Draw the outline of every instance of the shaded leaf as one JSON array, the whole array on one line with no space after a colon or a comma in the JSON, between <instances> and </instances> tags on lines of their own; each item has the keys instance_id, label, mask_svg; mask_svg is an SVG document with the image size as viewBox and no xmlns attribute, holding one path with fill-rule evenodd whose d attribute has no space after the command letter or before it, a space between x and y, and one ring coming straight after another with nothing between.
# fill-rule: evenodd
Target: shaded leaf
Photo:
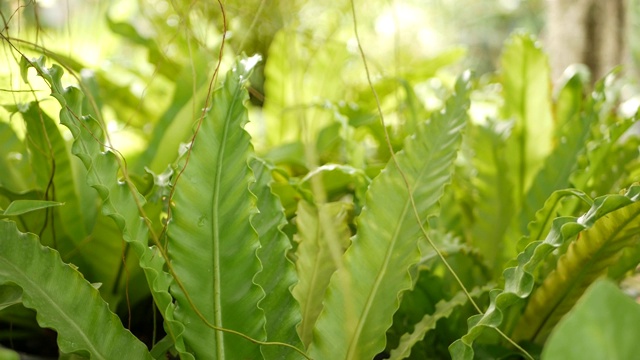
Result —
<instances>
[{"instance_id":1,"label":"shaded leaf","mask_svg":"<svg viewBox=\"0 0 640 360\"><path fill-rule=\"evenodd\" d=\"M89 355L94 359L122 359L126 358L151 359L147 347L123 327L118 317L109 311L108 306L93 287L77 270L62 262L59 255L55 250L41 246L36 235L20 233L13 222L0 221L0 284L14 284L22 288L22 301L25 306L38 311L37 319L40 326L55 329L58 334L58 344L62 352Z\"/></svg>"},{"instance_id":2,"label":"shaded leaf","mask_svg":"<svg viewBox=\"0 0 640 360\"><path fill-rule=\"evenodd\" d=\"M253 215L251 223L257 231L261 246L257 253L264 269L255 276L255 282L262 287L265 293L265 298L259 302L259 307L264 310L266 321L265 329L268 341L278 341L301 347L302 343L295 330L301 320L300 309L291 292L292 287L298 282L294 264L286 257L287 253L292 247L289 239L281 229L287 222L282 206L277 196L272 193L270 185L273 181L269 168L265 162L257 158L253 158L249 163L257 181L252 184L250 190L257 196L257 206L259 213ZM262 347L262 353L266 359L288 359L297 358L301 356L291 350L280 347Z\"/></svg>"},{"instance_id":3,"label":"shaded leaf","mask_svg":"<svg viewBox=\"0 0 640 360\"><path fill-rule=\"evenodd\" d=\"M439 320L450 316L455 309L467 303L468 299L465 293L461 291L449 300L442 300L437 303L435 311L431 314L426 314L415 326L413 332L404 334L400 339L400 342L397 348L392 350L390 355L390 359L397 360L408 358L411 354L411 350L414 345L423 340L427 332L436 328L436 325ZM482 288L477 288L469 293L475 297L480 295L485 292L490 290L489 285Z\"/></svg>"},{"instance_id":4,"label":"shaded leaf","mask_svg":"<svg viewBox=\"0 0 640 360\"><path fill-rule=\"evenodd\" d=\"M513 340L518 341L524 339L543 343L549 333L566 312L570 310L586 289L597 278L607 273L608 267L617 261L623 248L635 244L640 233L640 201L632 204L608 214L597 221L593 227L581 233L579 238L572 242L565 253L559 259L555 270L547 276L541 286L534 291L513 333Z\"/></svg>"},{"instance_id":5,"label":"shaded leaf","mask_svg":"<svg viewBox=\"0 0 640 360\"><path fill-rule=\"evenodd\" d=\"M9 216L15 216L24 214L30 212L63 205L65 204L63 203L53 201L35 200L15 200L4 210L0 209L1 213L0 215Z\"/></svg>"},{"instance_id":6,"label":"shaded leaf","mask_svg":"<svg viewBox=\"0 0 640 360\"><path fill-rule=\"evenodd\" d=\"M176 349L184 358L189 359L190 355L186 352L181 336L184 326L173 318L174 304L169 292L171 277L164 270L165 260L158 248L148 246L148 230L144 217L140 216L140 207L144 205L145 200L130 182L121 182L117 175L121 167L119 158L111 150L103 151L103 131L99 123L90 116L82 116L83 102L83 93L75 87L63 87L61 80L63 69L57 65L47 68L44 63L44 58L30 60L24 57L21 60L21 70L24 75L29 67L34 67L51 88L52 96L61 104L60 120L63 125L70 129L74 139L72 151L83 163L87 171L87 181L97 192L103 202L102 207L103 214L110 217L115 222L122 233L124 240L131 244L140 262L157 305L165 320L165 329L174 339Z\"/></svg>"},{"instance_id":7,"label":"shaded leaf","mask_svg":"<svg viewBox=\"0 0 640 360\"><path fill-rule=\"evenodd\" d=\"M298 231L294 238L298 245L296 253L296 267L299 279L298 283L293 289L293 294L300 305L302 320L297 330L304 345L308 347L312 339L314 326L323 306L322 302L332 274L337 270L337 265L334 256L340 257L349 244L350 233L348 219L348 204L339 202L322 204L315 206L303 201L299 201L296 220ZM331 247L337 245L337 250Z\"/></svg>"},{"instance_id":8,"label":"shaded leaf","mask_svg":"<svg viewBox=\"0 0 640 360\"><path fill-rule=\"evenodd\" d=\"M517 266L508 268L503 273L505 281L504 290L495 289L490 292L491 304L484 314L473 316L468 319L469 328L467 334L452 344L449 348L451 354L454 359L473 359L474 353L472 346L474 342L486 328L497 328L502 324L505 311L517 304L521 304L523 299L528 298L534 288L534 278L533 273L538 265L544 261L547 255L575 237L583 231L592 228L597 221L613 211L635 204L640 198L640 184L632 187L623 195L607 195L595 199L589 211L578 218L572 217L559 217L554 220L550 231L544 241L531 242L517 257Z\"/></svg>"},{"instance_id":9,"label":"shaded leaf","mask_svg":"<svg viewBox=\"0 0 640 360\"><path fill-rule=\"evenodd\" d=\"M97 210L96 205L85 207L82 197L87 194L83 191L87 184L82 182L84 177L79 184L75 179L71 155L68 150L64 139L53 119L48 116L35 101L22 106L18 106L27 126L28 144L31 155L31 163L37 178L40 188L50 190L51 200L67 203L67 205L58 211L62 225L66 233L73 241L72 248L88 237L94 224ZM95 200L95 193L89 193L89 203ZM51 179L53 190L48 188Z\"/></svg>"},{"instance_id":10,"label":"shaded leaf","mask_svg":"<svg viewBox=\"0 0 640 360\"><path fill-rule=\"evenodd\" d=\"M640 331L640 305L621 292L613 282L605 280L599 280L591 286L569 314L562 320L551 334L541 355L541 359L561 359L572 360L595 359L631 359L638 356L638 342L637 335Z\"/></svg>"},{"instance_id":11,"label":"shaded leaf","mask_svg":"<svg viewBox=\"0 0 640 360\"><path fill-rule=\"evenodd\" d=\"M513 198L514 185L509 174L510 170L507 158L508 154L505 149L506 139L510 135L512 123L502 122L488 120L489 124L473 126L471 130L474 154L472 163L478 174L470 179L476 191L477 200L474 209L475 221L472 226L471 231L473 245L479 249L493 269L499 269L504 257L505 234L515 212Z\"/></svg>"}]
</instances>

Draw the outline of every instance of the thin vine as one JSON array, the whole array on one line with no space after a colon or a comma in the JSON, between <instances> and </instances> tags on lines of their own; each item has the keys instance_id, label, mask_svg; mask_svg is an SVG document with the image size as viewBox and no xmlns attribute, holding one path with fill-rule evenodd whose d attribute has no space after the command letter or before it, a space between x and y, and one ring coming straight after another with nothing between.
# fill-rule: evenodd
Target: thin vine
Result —
<instances>
[{"instance_id":1,"label":"thin vine","mask_svg":"<svg viewBox=\"0 0 640 360\"><path fill-rule=\"evenodd\" d=\"M411 207L422 234L452 275L470 302L479 314L484 313L473 299L471 295L443 254L430 237L425 229L416 205L411 186L404 172L401 168L394 152L386 125L378 94L372 82L365 53L361 43L358 31L357 19L354 0L350 0L352 17L354 28L354 33L358 47L359 52L364 66L368 84L374 97L381 124L384 134L386 144L389 150L392 161L400 174L407 189ZM526 350L521 347L496 327L496 331L510 343L525 355L530 360L534 359Z\"/></svg>"}]
</instances>

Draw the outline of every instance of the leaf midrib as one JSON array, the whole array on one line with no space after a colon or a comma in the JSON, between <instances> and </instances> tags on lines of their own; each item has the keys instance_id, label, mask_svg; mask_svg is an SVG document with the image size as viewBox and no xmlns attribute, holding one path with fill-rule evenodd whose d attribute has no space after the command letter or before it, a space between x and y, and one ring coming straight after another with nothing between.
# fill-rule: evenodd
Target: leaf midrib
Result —
<instances>
[{"instance_id":1,"label":"leaf midrib","mask_svg":"<svg viewBox=\"0 0 640 360\"><path fill-rule=\"evenodd\" d=\"M350 343L347 355L347 359L354 359L356 355L355 352L357 347L355 346L361 336L364 326L364 319L366 319L373 305L374 298L374 294L377 294L383 277L387 270L390 259L393 252L388 250L395 248L399 233L411 203L411 197L413 197L415 191L415 187L411 187L411 192L406 186L401 186L408 194L403 208L401 220L396 227L390 244L387 248L384 265L378 273L372 290L369 294L362 314L359 318L357 327ZM440 151L444 136L450 135L450 131L446 131L442 136L438 137L438 141L429 148L429 155L424 162L419 173L413 184L419 183L420 179L424 176L426 170L433 161L435 155L443 153ZM399 175L403 174L399 163L395 162L394 165ZM451 129L459 126L454 120L450 122L456 126L450 126ZM421 147L426 140L420 142ZM440 119L435 119L431 121L436 121Z\"/></svg>"},{"instance_id":2,"label":"leaf midrib","mask_svg":"<svg viewBox=\"0 0 640 360\"><path fill-rule=\"evenodd\" d=\"M222 165L225 155L225 151L231 119L231 113L238 99L237 92L240 87L236 86L233 92L231 104L227 108L222 137L220 144L216 164L212 208L212 227L213 243L211 256L213 265L213 281L214 289L212 306L213 304L214 324L219 327L223 327L222 319L221 296L221 286L220 282L221 276L220 262L219 253L220 236L219 213L219 201L223 166ZM225 359L224 334L220 331L215 331L216 337L216 348L218 359ZM223 87L222 91L227 90Z\"/></svg>"}]
</instances>

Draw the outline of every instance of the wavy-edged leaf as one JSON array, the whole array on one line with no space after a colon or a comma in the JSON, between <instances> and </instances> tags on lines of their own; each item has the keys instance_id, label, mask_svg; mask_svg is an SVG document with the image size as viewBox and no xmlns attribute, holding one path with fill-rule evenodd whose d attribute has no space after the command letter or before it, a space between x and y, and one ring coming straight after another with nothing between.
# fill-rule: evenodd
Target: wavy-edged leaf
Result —
<instances>
[{"instance_id":1,"label":"wavy-edged leaf","mask_svg":"<svg viewBox=\"0 0 640 360\"><path fill-rule=\"evenodd\" d=\"M371 358L384 349L385 333L391 324L394 312L399 308L399 296L413 285L409 268L420 260L418 242L422 234L411 205L408 189L395 163L389 162L384 170L372 182L365 201L365 205L358 219L358 232L342 259L343 267L338 269L332 278L324 300L324 308L317 321L310 352L313 357L320 359L358 359ZM444 186L450 181L453 163L461 143L463 129L467 121L469 73L465 75L456 82L456 93L448 100L444 111L433 115L429 122L420 125L417 133L406 140L404 150L397 155L398 165L405 175L421 221L426 222L429 217L438 211L438 201L442 195Z\"/></svg>"},{"instance_id":2,"label":"wavy-edged leaf","mask_svg":"<svg viewBox=\"0 0 640 360\"><path fill-rule=\"evenodd\" d=\"M595 359L632 359L638 357L638 340L637 335L640 331L640 305L635 302L621 291L614 283L604 280L599 280L591 286L575 307L558 325L551 335L541 354L541 359L557 359L572 360Z\"/></svg>"},{"instance_id":3,"label":"wavy-edged leaf","mask_svg":"<svg viewBox=\"0 0 640 360\"><path fill-rule=\"evenodd\" d=\"M248 189L253 179L248 163L252 151L249 134L242 128L249 119L244 103L248 96L244 86L253 65L253 58L238 61L235 69L229 72L221 88L214 93L210 112L203 121L191 150L186 167L175 186L171 217L168 229L168 253L176 273L183 286L172 285L171 291L177 301L176 318L187 324L184 335L185 341L198 359L257 358L261 356L259 347L236 335L214 330L201 319L194 306L210 324L239 332L258 340L265 340L265 316L258 304L264 296L263 290L254 283L254 278L261 269L256 252L260 244L257 234L249 220L255 208L255 199ZM187 299L184 289L192 296Z\"/></svg>"},{"instance_id":4,"label":"wavy-edged leaf","mask_svg":"<svg viewBox=\"0 0 640 360\"><path fill-rule=\"evenodd\" d=\"M467 303L469 299L464 292L460 291L454 297L449 300L441 300L436 305L435 311L431 314L426 314L415 326L413 332L404 334L400 339L399 346L391 351L390 356L390 360L398 360L408 358L411 354L412 347L419 342L423 340L427 332L436 328L437 322L441 319L449 317L455 309ZM484 287L473 289L470 293L471 296L476 297L491 289L488 285Z\"/></svg>"},{"instance_id":5,"label":"wavy-edged leaf","mask_svg":"<svg viewBox=\"0 0 640 360\"><path fill-rule=\"evenodd\" d=\"M516 207L522 201L525 193L531 184L534 176L541 167L545 158L552 149L553 122L551 107L550 89L551 85L547 58L539 45L532 36L524 34L514 34L506 41L501 58L502 85L504 90L504 101L503 116L508 119L513 118L515 122L511 144L517 160L511 167L516 170Z\"/></svg>"},{"instance_id":6,"label":"wavy-edged leaf","mask_svg":"<svg viewBox=\"0 0 640 360\"><path fill-rule=\"evenodd\" d=\"M513 332L513 340L518 341L526 339L540 343L544 343L549 333L556 324L573 306L595 279L606 273L609 266L616 262L620 255L622 249L636 242L640 233L640 201L610 213L598 220L592 228L581 233L578 239L571 243L566 252L558 261L556 268L532 294L525 310Z\"/></svg>"},{"instance_id":7,"label":"wavy-edged leaf","mask_svg":"<svg viewBox=\"0 0 640 360\"><path fill-rule=\"evenodd\" d=\"M351 234L348 221L348 204L338 202L313 205L301 200L298 205L296 221L298 232L293 236L298 245L296 252L296 265L299 281L293 289L293 295L300 305L302 320L297 330L304 345L308 347L312 340L314 326L323 306L322 302L332 274L337 270L337 265L334 256L340 257L349 244ZM340 247L337 254L332 253L332 244L336 244Z\"/></svg>"},{"instance_id":8,"label":"wavy-edged leaf","mask_svg":"<svg viewBox=\"0 0 640 360\"><path fill-rule=\"evenodd\" d=\"M593 227L599 219L614 211L637 203L640 199L640 185L634 185L623 195L607 195L595 199L589 211L578 218L572 217L559 217L554 220L550 231L544 241L531 242L517 257L517 266L506 269L503 273L505 281L504 290L495 289L490 292L491 304L484 314L473 316L468 319L469 332L460 339L455 341L449 348L451 354L454 359L461 359L468 360L473 359L474 353L472 346L476 338L487 328L498 328L502 323L505 311L529 296L533 290L534 284L533 272L536 268L551 252L577 236L580 233Z\"/></svg>"},{"instance_id":9,"label":"wavy-edged leaf","mask_svg":"<svg viewBox=\"0 0 640 360\"><path fill-rule=\"evenodd\" d=\"M474 126L471 130L474 154L472 162L478 174L470 180L476 190L477 201L474 210L474 216L476 220L473 224L471 230L473 245L479 249L494 269L499 267L503 260L505 242L504 237L511 220L515 212L513 201L513 186L512 179L509 175L509 165L506 158L507 154L505 150L506 140L510 133L512 123L493 121L489 119L487 124Z\"/></svg>"},{"instance_id":10,"label":"wavy-edged leaf","mask_svg":"<svg viewBox=\"0 0 640 360\"><path fill-rule=\"evenodd\" d=\"M102 209L103 214L111 218L122 232L123 239L130 243L139 259L140 266L144 271L155 301L165 320L165 329L174 340L176 349L184 359L193 358L186 352L181 336L184 326L173 318L174 305L169 290L172 277L164 271L165 260L156 246L148 247L148 230L144 218L140 216L139 207L144 205L145 199L129 182L118 179L119 160L113 151L103 151L104 135L99 123L90 116L82 116L83 102L83 94L77 87L63 87L61 80L63 69L57 65L47 68L44 63L44 57L36 60L21 59L21 70L24 78L29 67L35 68L37 72L51 87L52 95L61 105L60 120L63 125L69 128L74 138L71 152L80 159L87 170L87 183L95 189L103 202Z\"/></svg>"},{"instance_id":11,"label":"wavy-edged leaf","mask_svg":"<svg viewBox=\"0 0 640 360\"><path fill-rule=\"evenodd\" d=\"M299 306L291 292L292 287L297 283L297 277L294 264L285 256L292 246L288 237L281 229L287 222L282 206L277 196L272 193L270 185L273 181L269 167L262 159L254 158L249 162L257 182L252 184L250 189L257 198L257 206L259 213L253 215L251 223L257 231L261 246L257 253L264 269L255 277L256 283L262 287L265 293L265 298L259 302L259 307L264 310L266 321L265 329L268 341L275 341L287 343L300 348L302 344L295 329L301 320L300 310ZM266 359L285 359L298 358L299 354L281 347L262 347L262 353Z\"/></svg>"},{"instance_id":12,"label":"wavy-edged leaf","mask_svg":"<svg viewBox=\"0 0 640 360\"><path fill-rule=\"evenodd\" d=\"M597 121L598 115L594 108L595 104L588 104L583 114L581 110L583 87L578 74L570 79L560 93L557 105L558 109L556 120L562 126L558 129L553 150L545 160L540 171L536 174L531 186L526 194L519 220L521 234L526 233L527 224L534 216L537 210L541 208L549 196L555 191L569 187L571 174L578 168L578 159L586 150L584 145L587 141L591 132L591 125Z\"/></svg>"},{"instance_id":13,"label":"wavy-edged leaf","mask_svg":"<svg viewBox=\"0 0 640 360\"><path fill-rule=\"evenodd\" d=\"M0 215L7 216L15 216L24 214L30 212L49 208L64 205L64 203L52 201L38 200L14 200L9 204L5 210L0 209Z\"/></svg>"},{"instance_id":14,"label":"wavy-edged leaf","mask_svg":"<svg viewBox=\"0 0 640 360\"><path fill-rule=\"evenodd\" d=\"M517 247L518 251L522 251L532 241L542 240L544 235L548 233L554 219L558 216L557 211L561 206L563 199L570 197L574 197L580 200L589 206L591 206L594 201L581 191L574 189L565 189L563 190L558 190L551 194L545 202L543 207L537 211L533 219L528 226L528 235L523 236L519 241Z\"/></svg>"},{"instance_id":15,"label":"wavy-edged leaf","mask_svg":"<svg viewBox=\"0 0 640 360\"><path fill-rule=\"evenodd\" d=\"M124 328L118 317L109 311L108 306L102 299L99 293L78 271L63 263L57 251L40 245L38 238L34 235L19 232L14 222L0 221L0 284L14 284L22 288L22 301L25 306L37 311L37 319L40 326L55 329L58 334L58 344L62 352L90 355L92 359L152 359L145 345Z\"/></svg>"}]
</instances>

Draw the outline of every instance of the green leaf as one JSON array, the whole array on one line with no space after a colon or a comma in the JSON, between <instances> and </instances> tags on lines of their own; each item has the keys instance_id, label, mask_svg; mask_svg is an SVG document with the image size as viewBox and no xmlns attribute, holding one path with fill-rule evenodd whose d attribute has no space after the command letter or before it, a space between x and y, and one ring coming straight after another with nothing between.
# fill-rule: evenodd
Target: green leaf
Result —
<instances>
[{"instance_id":1,"label":"green leaf","mask_svg":"<svg viewBox=\"0 0 640 360\"><path fill-rule=\"evenodd\" d=\"M167 354L174 345L173 340L170 336L167 335L155 344L154 345L150 352L154 359L159 359L168 358Z\"/></svg>"},{"instance_id":2,"label":"green leaf","mask_svg":"<svg viewBox=\"0 0 640 360\"><path fill-rule=\"evenodd\" d=\"M74 173L71 155L57 125L40 107L38 103L32 102L22 106L18 107L27 126L28 144L31 155L31 163L41 189L47 189L49 181L53 180L51 194L56 195L51 199L68 204L59 211L61 222L67 235L72 239L74 248L89 236L93 227L97 211L97 206L87 206L82 202L83 190L86 184L77 182ZM95 200L95 194L90 193L90 203ZM61 247L57 248L62 251Z\"/></svg>"},{"instance_id":3,"label":"green leaf","mask_svg":"<svg viewBox=\"0 0 640 360\"><path fill-rule=\"evenodd\" d=\"M18 304L22 302L22 290L20 287L12 285L5 285L0 287L0 310L2 310L13 305Z\"/></svg>"},{"instance_id":4,"label":"green leaf","mask_svg":"<svg viewBox=\"0 0 640 360\"><path fill-rule=\"evenodd\" d=\"M16 200L11 202L8 207L4 210L0 209L3 212L0 215L9 216L15 216L20 215L34 211L64 205L64 203L57 202L53 201L35 200Z\"/></svg>"},{"instance_id":5,"label":"green leaf","mask_svg":"<svg viewBox=\"0 0 640 360\"><path fill-rule=\"evenodd\" d=\"M471 139L474 152L472 163L478 174L471 179L477 195L476 205L474 209L474 216L476 220L472 225L471 232L473 245L479 249L493 269L499 270L504 259L506 231L514 214L513 201L513 193L514 185L509 175L510 171L505 148L506 144L506 139L510 134L512 123L488 120L487 125L478 125L471 128Z\"/></svg>"},{"instance_id":6,"label":"green leaf","mask_svg":"<svg viewBox=\"0 0 640 360\"><path fill-rule=\"evenodd\" d=\"M637 335L640 331L640 305L621 292L619 288L609 280L599 280L591 286L569 314L562 320L551 334L541 355L541 359L562 359L571 360L594 359L631 359L638 357L638 342Z\"/></svg>"},{"instance_id":7,"label":"green leaf","mask_svg":"<svg viewBox=\"0 0 640 360\"><path fill-rule=\"evenodd\" d=\"M203 104L207 94L206 80L208 79L207 72L196 70L206 68L207 55L202 54L195 54L189 66L185 66L176 76L174 94L168 107L155 124L150 138L144 151L134 165L135 169L140 172L146 167L155 172L162 172L168 164L173 162L178 156L180 144L188 140L193 131L194 121L202 115L201 106L195 104Z\"/></svg>"},{"instance_id":8,"label":"green leaf","mask_svg":"<svg viewBox=\"0 0 640 360\"><path fill-rule=\"evenodd\" d=\"M408 269L421 259L417 241L423 236L412 208L407 187L395 163L389 162L384 170L372 182L365 201L365 205L358 219L358 232L342 259L342 264L332 278L324 300L324 308L317 321L310 351L312 357L320 359L361 359L372 358L385 348L385 332L391 325L394 312L399 308L399 296L413 285ZM444 186L450 181L453 163L461 143L463 129L467 119L469 74L467 74L456 83L456 94L448 100L444 111L433 115L429 122L418 126L418 132L406 140L404 150L397 155L398 166L402 169L415 200L420 221L426 222L429 217L438 211L438 201L442 195Z\"/></svg>"},{"instance_id":9,"label":"green leaf","mask_svg":"<svg viewBox=\"0 0 640 360\"><path fill-rule=\"evenodd\" d=\"M479 337L485 328L497 328L502 324L505 312L515 305L521 304L523 299L528 298L534 288L534 277L533 273L539 264L541 264L550 253L575 237L580 233L593 227L597 221L616 210L635 204L640 200L640 184L632 187L623 195L607 195L595 199L589 211L578 218L572 217L559 217L554 220L550 231L544 241L531 242L517 257L517 266L506 269L503 274L505 281L504 290L495 289L490 292L491 304L484 314L473 316L468 319L469 330L461 339L455 341L449 348L451 354L454 359L461 359L468 360L473 359L474 353L472 346L474 341Z\"/></svg>"},{"instance_id":10,"label":"green leaf","mask_svg":"<svg viewBox=\"0 0 640 360\"><path fill-rule=\"evenodd\" d=\"M607 269L619 259L622 249L635 243L640 233L640 202L636 202L613 212L598 220L592 228L581 233L579 238L571 243L566 252L559 259L555 270L547 276L541 286L537 288L531 297L524 312L520 318L512 337L514 341L529 340L542 344L552 329L564 314L569 311L591 283L597 278L607 273Z\"/></svg>"},{"instance_id":11,"label":"green leaf","mask_svg":"<svg viewBox=\"0 0 640 360\"><path fill-rule=\"evenodd\" d=\"M0 188L5 188L13 192L23 192L36 187L33 172L28 163L29 158L25 145L17 136L9 124L0 121L0 175Z\"/></svg>"},{"instance_id":12,"label":"green leaf","mask_svg":"<svg viewBox=\"0 0 640 360\"><path fill-rule=\"evenodd\" d=\"M591 206L593 202L585 193L575 189L565 189L563 190L558 190L551 194L545 202L543 207L537 211L533 219L528 225L528 235L524 236L519 240L517 248L520 251L524 250L531 241L543 240L543 237L548 233L553 221L557 216L557 210L562 206L562 201L573 196L589 206Z\"/></svg>"},{"instance_id":13,"label":"green leaf","mask_svg":"<svg viewBox=\"0 0 640 360\"><path fill-rule=\"evenodd\" d=\"M390 356L390 360L398 360L408 358L411 354L412 347L419 342L423 340L427 332L436 328L436 324L440 319L449 317L455 309L467 303L469 299L464 292L460 291L454 297L449 300L442 300L437 303L435 311L431 314L427 314L416 324L412 333L406 333L400 338L400 342L397 348L392 350ZM489 287L475 289L469 293L473 296L476 297L489 290Z\"/></svg>"},{"instance_id":14,"label":"green leaf","mask_svg":"<svg viewBox=\"0 0 640 360\"><path fill-rule=\"evenodd\" d=\"M200 314L212 325L237 331L258 340L265 340L265 315L258 305L265 293L254 282L254 277L260 270L260 263L255 253L260 245L258 235L250 223L250 218L255 208L255 197L249 192L249 185L253 181L248 162L252 152L249 136L243 128L248 120L247 111L243 103L249 98L243 85L250 75L252 59L238 61L235 69L228 74L222 87L214 93L210 113L203 121L187 161L182 162L186 167L175 185L170 223L168 227L168 253L176 273L183 286L172 285L171 291L177 301L176 318L186 324L184 340L198 359L257 358L261 356L259 347L236 335L214 330L200 318ZM192 296L188 300L185 290Z\"/></svg>"},{"instance_id":15,"label":"green leaf","mask_svg":"<svg viewBox=\"0 0 640 360\"><path fill-rule=\"evenodd\" d=\"M257 198L257 206L259 213L253 215L251 223L257 231L261 246L257 253L264 269L255 276L255 282L262 287L265 293L265 298L259 303L259 307L264 310L266 321L265 329L267 336L267 341L278 341L300 347L302 344L295 329L301 320L300 309L290 290L297 281L297 277L294 265L287 257L287 253L292 247L289 239L281 229L287 222L282 206L277 196L272 193L270 185L273 181L269 167L264 161L254 157L249 163L257 181L252 184L250 189ZM289 349L268 346L261 349L265 359L283 359L298 358L299 354Z\"/></svg>"},{"instance_id":16,"label":"green leaf","mask_svg":"<svg viewBox=\"0 0 640 360\"><path fill-rule=\"evenodd\" d=\"M268 52L269 61L265 64L265 95L264 110L267 142L272 146L293 142L300 139L301 131L305 130L309 139L316 139L319 132L333 120L333 114L322 106L323 101L340 101L344 92L340 72L334 70L342 67L348 56L345 45L336 41L316 42L305 41L304 35L291 28L283 28L274 37Z\"/></svg>"},{"instance_id":17,"label":"green leaf","mask_svg":"<svg viewBox=\"0 0 640 360\"><path fill-rule=\"evenodd\" d=\"M334 257L341 257L348 245L351 234L348 221L348 204L339 202L313 205L303 200L298 203L296 222L298 231L294 238L298 245L296 253L296 266L299 279L298 283L293 289L293 294L300 305L302 320L297 330L304 345L308 347L312 339L314 326L323 306L322 301L332 275L338 268Z\"/></svg>"},{"instance_id":18,"label":"green leaf","mask_svg":"<svg viewBox=\"0 0 640 360\"><path fill-rule=\"evenodd\" d=\"M554 148L544 162L543 166L535 176L525 198L519 220L521 234L526 233L527 224L534 216L536 211L542 207L548 197L555 191L569 187L571 174L577 169L578 159L586 150L585 145L591 132L591 126L599 119L595 108L598 104L593 104L594 100L582 111L581 106L582 100L583 86L578 75L570 79L560 93L557 105L559 109L555 120L561 125L558 129L554 144Z\"/></svg>"},{"instance_id":19,"label":"green leaf","mask_svg":"<svg viewBox=\"0 0 640 360\"><path fill-rule=\"evenodd\" d=\"M20 354L10 349L5 348L0 345L0 359L5 360L20 360L21 358Z\"/></svg>"},{"instance_id":20,"label":"green leaf","mask_svg":"<svg viewBox=\"0 0 640 360\"><path fill-rule=\"evenodd\" d=\"M151 359L147 347L123 327L118 317L109 311L108 306L101 298L98 291L92 287L77 270L62 262L59 255L55 250L41 246L36 235L20 233L14 222L0 221L0 284L14 284L22 288L22 301L25 306L38 311L37 319L40 326L54 329L58 334L58 344L62 352L89 355L94 359L122 359L126 358Z\"/></svg>"},{"instance_id":21,"label":"green leaf","mask_svg":"<svg viewBox=\"0 0 640 360\"><path fill-rule=\"evenodd\" d=\"M83 93L75 87L63 87L61 80L63 69L57 65L47 68L44 63L44 58L30 60L24 57L21 60L21 68L25 72L28 67L34 67L42 78L49 84L53 97L61 104L60 120L63 125L70 129L74 138L72 153L80 158L87 171L87 183L95 189L103 202L102 207L103 214L110 217L117 225L126 241L131 245L139 259L155 301L165 320L165 329L174 340L176 350L187 360L191 356L186 352L181 336L184 326L173 318L174 305L168 290L172 279L164 270L165 260L158 248L148 246L148 229L144 218L140 214L140 209L146 201L129 181L119 181L118 172L124 167L114 152L110 150L103 151L104 136L101 125L90 116L82 116L83 102Z\"/></svg>"},{"instance_id":22,"label":"green leaf","mask_svg":"<svg viewBox=\"0 0 640 360\"><path fill-rule=\"evenodd\" d=\"M551 86L547 58L539 45L533 37L525 34L514 34L507 40L500 60L502 68L502 84L504 91L504 101L503 116L507 119L513 118L515 123L509 149L515 156L516 161L511 167L516 170L516 207L523 201L527 190L530 186L535 175L542 166L543 161L552 149L553 121L551 110L550 90Z\"/></svg>"}]
</instances>

